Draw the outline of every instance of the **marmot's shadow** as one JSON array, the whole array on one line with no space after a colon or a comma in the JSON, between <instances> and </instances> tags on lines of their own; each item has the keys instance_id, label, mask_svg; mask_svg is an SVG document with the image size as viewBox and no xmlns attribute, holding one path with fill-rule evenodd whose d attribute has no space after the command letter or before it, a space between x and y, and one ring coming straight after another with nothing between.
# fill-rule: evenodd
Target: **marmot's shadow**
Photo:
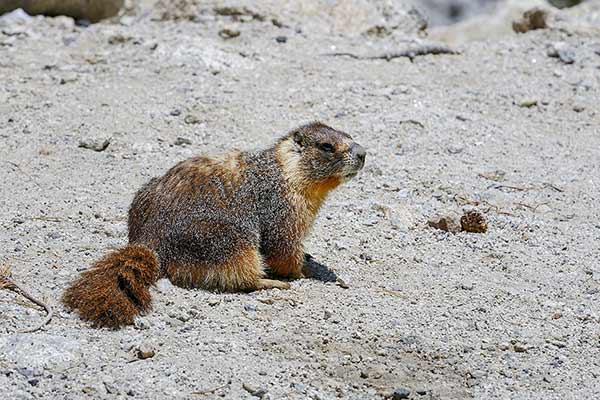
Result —
<instances>
[{"instance_id":1,"label":"marmot's shadow","mask_svg":"<svg viewBox=\"0 0 600 400\"><path fill-rule=\"evenodd\" d=\"M316 260L309 254L305 254L304 271L307 278L312 279L318 280L324 282L337 282L337 276L334 271L325 265Z\"/></svg>"}]
</instances>

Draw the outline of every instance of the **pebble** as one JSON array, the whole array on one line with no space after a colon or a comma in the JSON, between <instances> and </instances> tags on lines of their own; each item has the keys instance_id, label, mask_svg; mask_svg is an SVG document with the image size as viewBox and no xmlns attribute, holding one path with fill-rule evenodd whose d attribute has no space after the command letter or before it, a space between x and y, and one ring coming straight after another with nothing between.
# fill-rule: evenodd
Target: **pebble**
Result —
<instances>
[{"instance_id":1,"label":"pebble","mask_svg":"<svg viewBox=\"0 0 600 400\"><path fill-rule=\"evenodd\" d=\"M56 240L61 238L63 236L58 232L51 232L48 234L48 238Z\"/></svg>"},{"instance_id":2,"label":"pebble","mask_svg":"<svg viewBox=\"0 0 600 400\"><path fill-rule=\"evenodd\" d=\"M448 153L454 155L463 152L465 146L453 144L455 145L450 145L447 149Z\"/></svg>"},{"instance_id":3,"label":"pebble","mask_svg":"<svg viewBox=\"0 0 600 400\"><path fill-rule=\"evenodd\" d=\"M566 347L567 344L563 341L559 339L551 338L546 339L546 341L547 343L557 347L559 348L563 348Z\"/></svg>"},{"instance_id":4,"label":"pebble","mask_svg":"<svg viewBox=\"0 0 600 400\"><path fill-rule=\"evenodd\" d=\"M394 400L398 400L405 399L409 398L410 394L410 392L408 389L402 388L398 388L394 390L394 391L391 398Z\"/></svg>"},{"instance_id":5,"label":"pebble","mask_svg":"<svg viewBox=\"0 0 600 400\"><path fill-rule=\"evenodd\" d=\"M510 344L506 342L502 342L498 344L498 348L503 351L505 351L509 349L510 348Z\"/></svg>"},{"instance_id":6,"label":"pebble","mask_svg":"<svg viewBox=\"0 0 600 400\"><path fill-rule=\"evenodd\" d=\"M538 104L538 100L536 99L530 98L526 98L517 102L517 104L519 107L526 108L530 108L535 106Z\"/></svg>"},{"instance_id":7,"label":"pebble","mask_svg":"<svg viewBox=\"0 0 600 400\"><path fill-rule=\"evenodd\" d=\"M244 310L248 312L255 312L257 311L257 307L255 305L249 304L245 304L244 306Z\"/></svg>"},{"instance_id":8,"label":"pebble","mask_svg":"<svg viewBox=\"0 0 600 400\"><path fill-rule=\"evenodd\" d=\"M256 387L253 385L246 383L242 383L242 387L253 396L255 397L262 398L268 393L265 389Z\"/></svg>"},{"instance_id":9,"label":"pebble","mask_svg":"<svg viewBox=\"0 0 600 400\"><path fill-rule=\"evenodd\" d=\"M134 325L136 329L143 330L149 329L151 325L147 319L143 317L140 317L135 319Z\"/></svg>"},{"instance_id":10,"label":"pebble","mask_svg":"<svg viewBox=\"0 0 600 400\"><path fill-rule=\"evenodd\" d=\"M515 352L520 352L518 353L527 352L528 350L527 346L521 343L515 343L513 346Z\"/></svg>"},{"instance_id":11,"label":"pebble","mask_svg":"<svg viewBox=\"0 0 600 400\"><path fill-rule=\"evenodd\" d=\"M207 303L209 306L213 307L219 304L221 300L220 299L215 297L208 300Z\"/></svg>"},{"instance_id":12,"label":"pebble","mask_svg":"<svg viewBox=\"0 0 600 400\"><path fill-rule=\"evenodd\" d=\"M194 125L192 124L197 124L201 122L201 119L198 117L192 114L189 114L185 116L184 121L187 124Z\"/></svg>"},{"instance_id":13,"label":"pebble","mask_svg":"<svg viewBox=\"0 0 600 400\"><path fill-rule=\"evenodd\" d=\"M574 64L576 55L575 51L564 42L555 42L548 47L547 54L549 57L558 58L565 64Z\"/></svg>"},{"instance_id":14,"label":"pebble","mask_svg":"<svg viewBox=\"0 0 600 400\"><path fill-rule=\"evenodd\" d=\"M346 289L347 289L350 287L346 282L346 280L338 276L336 279L336 284L340 287Z\"/></svg>"},{"instance_id":15,"label":"pebble","mask_svg":"<svg viewBox=\"0 0 600 400\"><path fill-rule=\"evenodd\" d=\"M191 145L192 143L193 142L189 139L181 137L179 137L175 139L174 145L180 146Z\"/></svg>"},{"instance_id":16,"label":"pebble","mask_svg":"<svg viewBox=\"0 0 600 400\"><path fill-rule=\"evenodd\" d=\"M106 150L110 144L110 139L104 138L91 138L89 139L84 139L80 141L78 147L99 152Z\"/></svg>"},{"instance_id":17,"label":"pebble","mask_svg":"<svg viewBox=\"0 0 600 400\"><path fill-rule=\"evenodd\" d=\"M277 36L275 39L277 43L286 43L288 39L287 38L286 36Z\"/></svg>"},{"instance_id":18,"label":"pebble","mask_svg":"<svg viewBox=\"0 0 600 400\"><path fill-rule=\"evenodd\" d=\"M155 349L154 345L148 342L143 342L137 347L136 351L137 357L140 359L146 359L154 357L156 353L156 349Z\"/></svg>"},{"instance_id":19,"label":"pebble","mask_svg":"<svg viewBox=\"0 0 600 400\"><path fill-rule=\"evenodd\" d=\"M171 283L169 279L159 279L156 283L155 285L160 292L165 293L166 293L173 290L175 286Z\"/></svg>"},{"instance_id":20,"label":"pebble","mask_svg":"<svg viewBox=\"0 0 600 400\"><path fill-rule=\"evenodd\" d=\"M460 232L461 226L459 222L458 215L451 213L452 214L441 216L435 216L428 220L428 225L431 227L448 232L453 233Z\"/></svg>"},{"instance_id":21,"label":"pebble","mask_svg":"<svg viewBox=\"0 0 600 400\"><path fill-rule=\"evenodd\" d=\"M218 34L221 38L225 39L229 39L234 38L240 36L241 32L238 30L233 28L228 27L221 29Z\"/></svg>"},{"instance_id":22,"label":"pebble","mask_svg":"<svg viewBox=\"0 0 600 400\"><path fill-rule=\"evenodd\" d=\"M301 383L294 383L290 386L299 392L301 393L305 393L307 389L307 386Z\"/></svg>"}]
</instances>

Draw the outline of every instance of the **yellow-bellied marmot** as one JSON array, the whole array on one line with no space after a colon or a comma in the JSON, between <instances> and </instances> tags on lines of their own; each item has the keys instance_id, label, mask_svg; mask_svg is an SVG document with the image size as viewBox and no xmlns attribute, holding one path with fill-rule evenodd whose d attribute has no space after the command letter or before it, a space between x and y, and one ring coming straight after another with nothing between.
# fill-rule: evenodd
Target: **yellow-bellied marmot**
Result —
<instances>
[{"instance_id":1,"label":"yellow-bellied marmot","mask_svg":"<svg viewBox=\"0 0 600 400\"><path fill-rule=\"evenodd\" d=\"M63 301L66 306L77 311L82 318L93 322L94 326L117 327L133 323L135 316L152 308L149 287L160 277L168 277L173 284L187 288L200 288L222 291L249 291L271 288L289 289L287 282L265 278L267 269L274 276L289 278L302 278L305 256L302 244L327 193L356 174L364 165L366 151L348 135L316 121L296 129L279 139L273 147L257 152L233 152L216 158L196 157L178 163L163 176L151 180L136 194L129 211L129 245L107 255L86 271L64 292Z\"/></svg>"}]
</instances>

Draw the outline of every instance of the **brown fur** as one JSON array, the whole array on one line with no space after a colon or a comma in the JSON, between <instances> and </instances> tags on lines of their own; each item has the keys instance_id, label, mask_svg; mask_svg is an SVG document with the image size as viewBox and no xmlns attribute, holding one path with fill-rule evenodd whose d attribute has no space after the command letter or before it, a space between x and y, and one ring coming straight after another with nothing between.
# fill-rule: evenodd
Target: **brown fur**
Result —
<instances>
[{"instance_id":1,"label":"brown fur","mask_svg":"<svg viewBox=\"0 0 600 400\"><path fill-rule=\"evenodd\" d=\"M135 316L151 309L151 300L148 288L157 280L159 267L158 261L152 251L141 245L129 245L107 255L101 259L90 269L82 273L80 277L64 292L62 300L66 306L77 311L82 319L92 321L95 327L117 327L133 323Z\"/></svg>"},{"instance_id":2,"label":"brown fur","mask_svg":"<svg viewBox=\"0 0 600 400\"><path fill-rule=\"evenodd\" d=\"M302 277L305 257L303 243L328 193L356 174L364 164L364 150L346 134L319 123L311 123L287 134L272 147L258 152L233 152L217 157L194 157L177 164L162 177L153 179L138 191L130 207L128 224L130 245L101 259L92 269L83 273L65 293L63 300L67 306L78 311L82 318L93 321L96 326L116 327L133 323L135 316L150 309L149 287L161 276L169 278L173 284L186 288L199 288L227 292L289 287L289 283L265 278L265 270L274 276L296 279Z\"/></svg>"},{"instance_id":3,"label":"brown fur","mask_svg":"<svg viewBox=\"0 0 600 400\"><path fill-rule=\"evenodd\" d=\"M256 284L265 274L262 267L263 263L261 255L253 248L248 247L238 249L238 253L230 259L218 265L205 265L177 262L168 265L166 275L173 284L185 288L203 288L209 290L216 290L229 292L251 290L256 288Z\"/></svg>"}]
</instances>

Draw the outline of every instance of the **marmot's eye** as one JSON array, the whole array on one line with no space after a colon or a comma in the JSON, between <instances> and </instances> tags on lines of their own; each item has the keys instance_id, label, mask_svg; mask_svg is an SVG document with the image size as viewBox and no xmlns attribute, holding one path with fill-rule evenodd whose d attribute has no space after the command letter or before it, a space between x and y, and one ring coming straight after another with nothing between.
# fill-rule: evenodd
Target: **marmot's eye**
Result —
<instances>
[{"instance_id":1,"label":"marmot's eye","mask_svg":"<svg viewBox=\"0 0 600 400\"><path fill-rule=\"evenodd\" d=\"M336 150L335 149L333 145L329 143L319 143L318 145L319 149L325 152L332 153Z\"/></svg>"}]
</instances>

